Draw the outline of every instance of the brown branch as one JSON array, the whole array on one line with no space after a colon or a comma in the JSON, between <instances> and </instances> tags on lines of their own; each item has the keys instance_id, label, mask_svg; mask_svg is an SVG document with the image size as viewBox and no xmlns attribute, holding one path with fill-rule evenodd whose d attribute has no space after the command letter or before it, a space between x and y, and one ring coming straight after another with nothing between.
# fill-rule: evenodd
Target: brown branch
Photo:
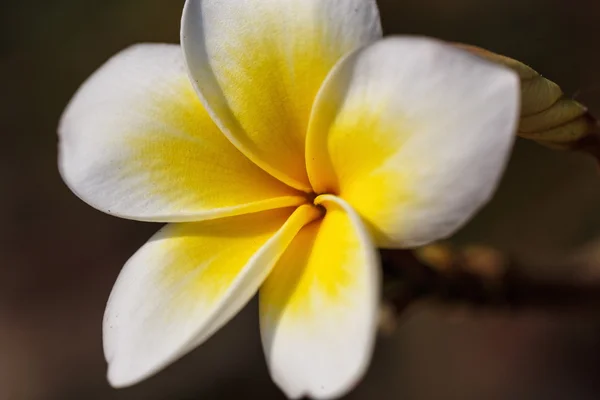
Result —
<instances>
[{"instance_id":1,"label":"brown branch","mask_svg":"<svg viewBox=\"0 0 600 400\"><path fill-rule=\"evenodd\" d=\"M600 281L592 282L580 279L568 278L555 278L527 275L524 269L514 261L500 260L492 250L483 250L479 259L449 253L437 260L427 261L427 257L410 251L382 250L381 255L385 278L384 296L398 314L414 300L426 298L438 300L446 304L463 304L488 310L505 310L512 311L526 309L565 312L600 312ZM490 251L491 257L486 258L485 251Z\"/></svg>"}]
</instances>

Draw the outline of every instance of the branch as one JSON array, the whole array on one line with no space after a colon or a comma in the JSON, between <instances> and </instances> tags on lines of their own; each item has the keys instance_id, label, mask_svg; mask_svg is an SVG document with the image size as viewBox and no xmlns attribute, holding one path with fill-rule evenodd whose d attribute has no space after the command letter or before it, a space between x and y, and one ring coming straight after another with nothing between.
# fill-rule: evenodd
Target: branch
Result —
<instances>
[{"instance_id":1,"label":"branch","mask_svg":"<svg viewBox=\"0 0 600 400\"><path fill-rule=\"evenodd\" d=\"M457 253L446 247L428 247L416 252L389 250L382 250L381 255L385 278L384 295L387 302L392 305L396 313L401 313L412 301L425 298L438 300L446 304L466 304L476 308L499 311L503 310L510 311L529 309L559 312L592 312L596 314L600 311L600 282L573 278L572 274L568 277L553 277L535 276L522 272L527 270L514 261L508 260L497 252L486 248L476 248L463 252Z\"/></svg>"}]
</instances>

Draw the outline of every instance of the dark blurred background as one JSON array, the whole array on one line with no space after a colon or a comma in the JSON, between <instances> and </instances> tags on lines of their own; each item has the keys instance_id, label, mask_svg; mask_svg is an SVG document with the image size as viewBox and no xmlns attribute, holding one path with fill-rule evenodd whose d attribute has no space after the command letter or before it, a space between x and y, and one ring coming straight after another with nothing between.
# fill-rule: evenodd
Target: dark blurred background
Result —
<instances>
[{"instance_id":1,"label":"dark blurred background","mask_svg":"<svg viewBox=\"0 0 600 400\"><path fill-rule=\"evenodd\" d=\"M63 184L56 169L57 122L65 105L79 85L111 55L136 42L177 42L182 0L51 0L4 1L0 7L0 130L2 137L0 152L0 400L103 399L165 399L284 398L269 380L259 341L255 303L206 344L159 375L135 387L117 391L107 386L101 344L101 321L107 296L123 263L159 226L120 220L99 213L78 200ZM402 318L395 333L380 339L372 366L364 382L348 397L352 399L600 399L600 318L542 312L494 312L460 313L423 302L412 305ZM525 61L600 113L600 1L594 0L380 0L384 27L388 34L414 33L474 44ZM462 243L480 243L494 245L544 273L552 273L553 260L593 253L600 236L600 181L593 161L583 156L554 152L519 139L511 164L496 198L455 240Z\"/></svg>"}]
</instances>

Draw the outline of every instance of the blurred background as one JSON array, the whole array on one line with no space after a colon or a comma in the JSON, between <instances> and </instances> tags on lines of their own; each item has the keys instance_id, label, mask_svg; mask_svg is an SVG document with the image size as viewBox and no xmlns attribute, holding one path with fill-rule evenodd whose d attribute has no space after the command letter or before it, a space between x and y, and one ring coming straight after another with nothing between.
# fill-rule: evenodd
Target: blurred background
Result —
<instances>
[{"instance_id":1,"label":"blurred background","mask_svg":"<svg viewBox=\"0 0 600 400\"><path fill-rule=\"evenodd\" d=\"M81 83L109 57L130 44L141 42L178 42L179 21L183 0L49 0L5 1L0 6L0 133L0 297L0 400L119 399L176 400L242 398L283 399L270 380L262 354L254 303L205 345L155 377L135 387L116 391L107 385L101 343L101 322L106 300L122 264L159 226L121 220L101 214L77 199L61 181L56 167L57 123L64 106ZM600 311L596 317L535 312L492 312L462 313L416 302L401 316L396 332L379 340L374 361L366 378L348 399L600 399ZM421 34L480 46L525 61L600 114L600 1L591 0L379 0L384 27L388 34ZM555 260L593 253L600 244L600 181L594 161L581 155L558 153L519 139L502 186L493 202L454 238L458 242L490 244L551 275Z\"/></svg>"}]
</instances>

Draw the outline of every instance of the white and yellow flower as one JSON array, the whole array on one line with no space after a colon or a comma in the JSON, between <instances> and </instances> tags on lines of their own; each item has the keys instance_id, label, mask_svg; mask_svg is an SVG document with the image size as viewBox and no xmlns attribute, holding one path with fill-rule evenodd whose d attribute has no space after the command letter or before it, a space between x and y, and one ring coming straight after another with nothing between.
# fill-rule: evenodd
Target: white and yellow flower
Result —
<instances>
[{"instance_id":1,"label":"white and yellow flower","mask_svg":"<svg viewBox=\"0 0 600 400\"><path fill-rule=\"evenodd\" d=\"M381 281L376 247L403 248L424 244L448 236L461 226L490 198L507 160L518 118L519 86L516 74L435 40L412 37L382 38L378 11L375 0L188 0L183 12L181 46L151 44L134 46L113 57L82 86L64 113L60 126L60 170L65 181L79 197L101 211L124 218L168 223L126 263L108 302L104 323L104 346L111 384L118 387L134 384L166 366L205 341L259 292L261 336L272 377L289 397L333 398L344 394L359 380L368 365L374 341Z\"/></svg>"}]
</instances>

